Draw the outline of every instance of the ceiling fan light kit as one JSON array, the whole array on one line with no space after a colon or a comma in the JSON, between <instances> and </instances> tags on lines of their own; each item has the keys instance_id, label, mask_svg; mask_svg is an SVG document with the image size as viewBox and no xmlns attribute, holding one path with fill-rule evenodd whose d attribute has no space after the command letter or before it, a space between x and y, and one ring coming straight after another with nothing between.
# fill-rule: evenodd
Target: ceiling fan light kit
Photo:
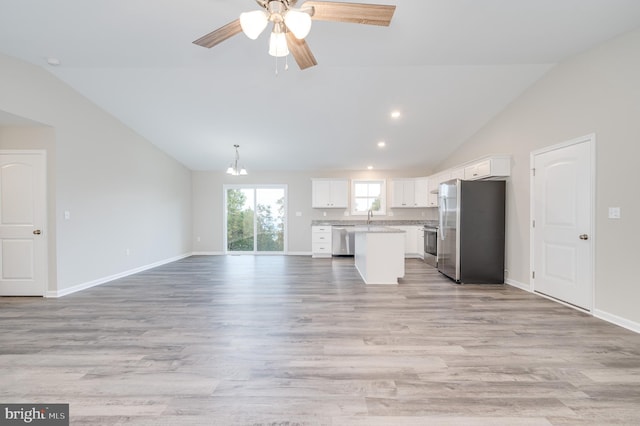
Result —
<instances>
[{"instance_id":1,"label":"ceiling fan light kit","mask_svg":"<svg viewBox=\"0 0 640 426\"><path fill-rule=\"evenodd\" d=\"M289 51L285 35L283 32L274 30L270 35L269 52L270 55L276 57L284 57L288 55Z\"/></svg>"},{"instance_id":2,"label":"ceiling fan light kit","mask_svg":"<svg viewBox=\"0 0 640 426\"><path fill-rule=\"evenodd\" d=\"M312 20L319 20L385 26L389 26L394 13L397 6L308 0L304 2L301 8L293 8L298 0L255 0L262 10L258 10L242 13L239 18L193 42L200 46L210 48L241 32L253 40L257 39L267 26L269 22L273 23L269 44L269 55L282 58L291 52L301 70L317 65L317 62L305 40L311 29Z\"/></svg>"},{"instance_id":3,"label":"ceiling fan light kit","mask_svg":"<svg viewBox=\"0 0 640 426\"><path fill-rule=\"evenodd\" d=\"M290 9L284 17L284 21L286 26L294 35L298 39L304 39L309 33L311 28L312 22L310 14L305 12L292 9Z\"/></svg>"},{"instance_id":4,"label":"ceiling fan light kit","mask_svg":"<svg viewBox=\"0 0 640 426\"><path fill-rule=\"evenodd\" d=\"M242 30L247 37L253 40L257 39L269 23L269 16L267 12L262 10L254 10L256 11L245 12L240 15L240 23Z\"/></svg>"}]
</instances>

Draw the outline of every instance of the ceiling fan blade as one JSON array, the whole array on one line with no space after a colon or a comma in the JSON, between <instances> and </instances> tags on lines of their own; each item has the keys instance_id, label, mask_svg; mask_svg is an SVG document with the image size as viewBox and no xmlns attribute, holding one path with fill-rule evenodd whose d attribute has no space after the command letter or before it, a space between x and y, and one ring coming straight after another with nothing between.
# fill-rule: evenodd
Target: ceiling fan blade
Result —
<instances>
[{"instance_id":1,"label":"ceiling fan blade","mask_svg":"<svg viewBox=\"0 0 640 426\"><path fill-rule=\"evenodd\" d=\"M311 19L318 20L332 21L385 26L389 26L391 20L396 9L396 5L359 4L361 3L343 3L324 1L307 1L303 4L303 8L311 6L315 9Z\"/></svg>"},{"instance_id":2,"label":"ceiling fan blade","mask_svg":"<svg viewBox=\"0 0 640 426\"><path fill-rule=\"evenodd\" d=\"M195 44L203 47L210 48L216 45L241 32L242 30L239 19L237 19L220 28L192 42Z\"/></svg>"},{"instance_id":3,"label":"ceiling fan blade","mask_svg":"<svg viewBox=\"0 0 640 426\"><path fill-rule=\"evenodd\" d=\"M295 37L290 31L287 31L286 34L287 43L289 50L293 56L296 62L301 70L317 65L317 62L305 40L300 40Z\"/></svg>"}]
</instances>

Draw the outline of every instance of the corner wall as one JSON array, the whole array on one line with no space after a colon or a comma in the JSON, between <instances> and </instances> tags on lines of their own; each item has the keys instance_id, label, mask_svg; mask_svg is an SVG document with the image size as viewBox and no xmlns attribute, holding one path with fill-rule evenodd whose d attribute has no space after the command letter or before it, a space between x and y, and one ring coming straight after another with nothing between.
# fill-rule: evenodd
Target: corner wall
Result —
<instances>
[{"instance_id":1,"label":"corner wall","mask_svg":"<svg viewBox=\"0 0 640 426\"><path fill-rule=\"evenodd\" d=\"M49 126L55 133L55 148L47 150L49 161L55 159L55 165L48 164L55 172L55 210L49 220L53 221L56 233L57 276L49 284L49 293L62 294L143 268L187 255L191 250L191 174L189 170L43 69L0 54L0 110ZM15 138L10 135L4 138L5 147L21 148ZM69 211L70 218L65 220L64 211Z\"/></svg>"},{"instance_id":2,"label":"corner wall","mask_svg":"<svg viewBox=\"0 0 640 426\"><path fill-rule=\"evenodd\" d=\"M634 168L640 156L640 85L640 30L636 30L567 60L553 69L461 147L438 168L443 169L489 153L506 152L513 154L512 176L508 185L507 230L507 259L508 279L529 285L529 196L529 156L532 151L593 133L596 133L596 194L595 299L594 314L628 327L640 330L640 311L637 307L640 291L635 265L639 252L636 238L640 233L640 202ZM607 216L609 206L621 207L623 217L619 220L609 220Z\"/></svg>"}]
</instances>

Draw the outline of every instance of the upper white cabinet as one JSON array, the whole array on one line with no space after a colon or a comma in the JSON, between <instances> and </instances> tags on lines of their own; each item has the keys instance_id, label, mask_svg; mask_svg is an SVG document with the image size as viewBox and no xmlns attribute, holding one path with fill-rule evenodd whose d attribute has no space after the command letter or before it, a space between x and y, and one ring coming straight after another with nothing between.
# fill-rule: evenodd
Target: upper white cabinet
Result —
<instances>
[{"instance_id":1,"label":"upper white cabinet","mask_svg":"<svg viewBox=\"0 0 640 426\"><path fill-rule=\"evenodd\" d=\"M391 206L396 208L401 207L414 207L415 201L415 183L413 179L393 179L392 182L392 201Z\"/></svg>"},{"instance_id":2,"label":"upper white cabinet","mask_svg":"<svg viewBox=\"0 0 640 426\"><path fill-rule=\"evenodd\" d=\"M450 179L460 179L464 180L465 178L465 167L461 167L453 169L450 172Z\"/></svg>"},{"instance_id":3,"label":"upper white cabinet","mask_svg":"<svg viewBox=\"0 0 640 426\"><path fill-rule=\"evenodd\" d=\"M472 180L499 177L505 177L510 175L510 156L494 156L466 165L464 169L464 180Z\"/></svg>"},{"instance_id":4,"label":"upper white cabinet","mask_svg":"<svg viewBox=\"0 0 640 426\"><path fill-rule=\"evenodd\" d=\"M438 191L440 183L444 182L451 179L476 180L481 179L490 179L494 178L498 179L510 176L511 155L492 155L469 162L428 177L428 207L438 207Z\"/></svg>"},{"instance_id":5,"label":"upper white cabinet","mask_svg":"<svg viewBox=\"0 0 640 426\"><path fill-rule=\"evenodd\" d=\"M348 208L348 179L312 179L312 208Z\"/></svg>"},{"instance_id":6,"label":"upper white cabinet","mask_svg":"<svg viewBox=\"0 0 640 426\"><path fill-rule=\"evenodd\" d=\"M429 191L428 200L428 207L438 207L439 204L438 193L440 183L448 181L452 178L451 171L445 171L429 177L428 180L428 187Z\"/></svg>"},{"instance_id":7,"label":"upper white cabinet","mask_svg":"<svg viewBox=\"0 0 640 426\"><path fill-rule=\"evenodd\" d=\"M415 178L415 186L414 199L416 207L428 207L428 178L424 177L425 178Z\"/></svg>"},{"instance_id":8,"label":"upper white cabinet","mask_svg":"<svg viewBox=\"0 0 640 426\"><path fill-rule=\"evenodd\" d=\"M428 201L427 197L428 191L428 178L408 178L406 179L396 179L392 180L392 199L391 208L405 208L428 207Z\"/></svg>"}]
</instances>

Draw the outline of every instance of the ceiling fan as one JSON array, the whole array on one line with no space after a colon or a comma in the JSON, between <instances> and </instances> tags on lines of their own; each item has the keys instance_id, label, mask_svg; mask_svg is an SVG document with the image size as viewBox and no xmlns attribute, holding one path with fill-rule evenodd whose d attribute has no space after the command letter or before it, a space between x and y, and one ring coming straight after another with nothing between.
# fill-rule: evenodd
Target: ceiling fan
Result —
<instances>
[{"instance_id":1,"label":"ceiling fan","mask_svg":"<svg viewBox=\"0 0 640 426\"><path fill-rule=\"evenodd\" d=\"M245 33L250 39L256 39L270 22L274 25L270 37L269 54L278 57L285 56L291 53L301 70L317 65L317 62L305 40L310 30L312 20L318 20L388 26L393 16L396 6L371 4L347 3L324 1L305 1L300 8L294 8L298 0L255 0L262 9L242 13L239 18L192 42L203 47L210 48L241 32Z\"/></svg>"}]
</instances>

